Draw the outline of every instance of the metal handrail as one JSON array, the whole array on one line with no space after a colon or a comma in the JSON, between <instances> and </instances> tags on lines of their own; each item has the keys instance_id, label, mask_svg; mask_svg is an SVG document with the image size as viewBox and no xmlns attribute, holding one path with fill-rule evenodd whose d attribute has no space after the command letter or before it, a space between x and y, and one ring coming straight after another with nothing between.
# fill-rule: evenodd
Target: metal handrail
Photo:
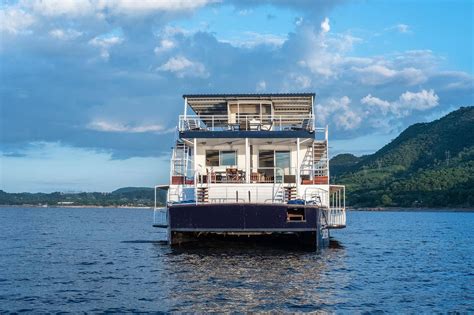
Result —
<instances>
[{"instance_id":1,"label":"metal handrail","mask_svg":"<svg viewBox=\"0 0 474 315\"><path fill-rule=\"evenodd\" d=\"M178 127L179 131L194 130L202 130L217 131L241 129L248 130L265 130L269 131L284 130L288 130L292 128L299 129L299 128L311 131L315 130L313 129L314 114L300 115L273 115L247 114L245 115L239 114L233 115L180 115Z\"/></svg>"}]
</instances>

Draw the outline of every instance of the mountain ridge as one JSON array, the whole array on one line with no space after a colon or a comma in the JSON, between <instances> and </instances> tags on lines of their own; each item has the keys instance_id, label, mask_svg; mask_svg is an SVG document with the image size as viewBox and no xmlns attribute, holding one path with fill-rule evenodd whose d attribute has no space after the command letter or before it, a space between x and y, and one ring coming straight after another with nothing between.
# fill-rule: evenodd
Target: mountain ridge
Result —
<instances>
[{"instance_id":1,"label":"mountain ridge","mask_svg":"<svg viewBox=\"0 0 474 315\"><path fill-rule=\"evenodd\" d=\"M474 205L474 106L458 109L437 120L426 123L418 123L408 127L395 139L373 154L359 157L349 154L339 155L332 158L330 164L330 172L333 182L347 185L347 204L354 206L368 207L387 206L414 206L433 207L442 206L470 207Z\"/></svg>"}]
</instances>

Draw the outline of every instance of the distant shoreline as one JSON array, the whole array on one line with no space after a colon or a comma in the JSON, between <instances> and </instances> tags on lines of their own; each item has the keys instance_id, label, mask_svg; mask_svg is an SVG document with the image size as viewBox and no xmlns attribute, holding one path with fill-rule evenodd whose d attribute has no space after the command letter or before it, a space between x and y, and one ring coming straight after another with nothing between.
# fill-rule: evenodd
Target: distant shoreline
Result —
<instances>
[{"instance_id":1,"label":"distant shoreline","mask_svg":"<svg viewBox=\"0 0 474 315\"><path fill-rule=\"evenodd\" d=\"M474 208L465 208L455 207L451 208L447 207L439 208L430 208L390 207L361 207L359 208L347 207L347 211L357 211L380 212L474 212ZM75 208L79 209L84 208L113 208L136 209L147 209L152 210L154 206L113 206L91 205L36 205L27 204L23 205L0 205L0 207L19 207L42 208ZM163 208L163 205L159 206Z\"/></svg>"},{"instance_id":2,"label":"distant shoreline","mask_svg":"<svg viewBox=\"0 0 474 315\"><path fill-rule=\"evenodd\" d=\"M450 207L436 208L429 208L431 207L423 208L398 207L363 207L357 208L347 207L347 211L359 211L388 212L443 212L474 212L474 208L464 208L456 207L448 208Z\"/></svg>"},{"instance_id":3,"label":"distant shoreline","mask_svg":"<svg viewBox=\"0 0 474 315\"><path fill-rule=\"evenodd\" d=\"M151 206L114 206L92 205L36 205L26 204L24 205L0 205L0 209L2 207L20 207L41 208L79 208L77 209L84 208L119 208L140 209L153 209L153 207Z\"/></svg>"}]
</instances>

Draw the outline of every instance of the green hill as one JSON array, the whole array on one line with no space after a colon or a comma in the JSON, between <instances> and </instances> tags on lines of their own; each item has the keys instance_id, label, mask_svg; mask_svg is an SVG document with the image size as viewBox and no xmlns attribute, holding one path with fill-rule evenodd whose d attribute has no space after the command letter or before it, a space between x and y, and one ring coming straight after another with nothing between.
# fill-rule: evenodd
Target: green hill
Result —
<instances>
[{"instance_id":1,"label":"green hill","mask_svg":"<svg viewBox=\"0 0 474 315\"><path fill-rule=\"evenodd\" d=\"M85 206L89 205L108 206L145 206L152 207L154 204L154 189L147 187L127 187L118 189L110 193L106 192L60 193L62 192L46 193L7 193L0 189L0 205L38 205L42 204L55 205L66 205ZM166 192L163 190L157 190L157 199L159 204L162 205L166 203Z\"/></svg>"},{"instance_id":2,"label":"green hill","mask_svg":"<svg viewBox=\"0 0 474 315\"><path fill-rule=\"evenodd\" d=\"M337 156L331 159L331 173L333 182L346 185L347 197L347 203L352 206L368 207L387 206L460 207L474 207L474 107L464 107L451 113L440 119L429 123L421 123L410 126L395 139L374 154L358 158L347 154Z\"/></svg>"}]
</instances>

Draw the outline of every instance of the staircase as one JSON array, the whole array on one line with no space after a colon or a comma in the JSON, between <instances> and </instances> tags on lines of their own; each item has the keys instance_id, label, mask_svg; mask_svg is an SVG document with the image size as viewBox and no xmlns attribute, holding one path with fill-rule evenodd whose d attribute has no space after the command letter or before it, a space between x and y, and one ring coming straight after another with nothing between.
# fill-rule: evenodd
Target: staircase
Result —
<instances>
[{"instance_id":1,"label":"staircase","mask_svg":"<svg viewBox=\"0 0 474 315\"><path fill-rule=\"evenodd\" d=\"M302 162L300 172L301 178L313 179L316 177L328 177L328 164L327 141L322 141L314 141L310 147L308 147Z\"/></svg>"},{"instance_id":2,"label":"staircase","mask_svg":"<svg viewBox=\"0 0 474 315\"><path fill-rule=\"evenodd\" d=\"M285 187L285 200L287 201L291 200L295 200L297 196L297 190L296 186L291 186L289 187Z\"/></svg>"},{"instance_id":3,"label":"staircase","mask_svg":"<svg viewBox=\"0 0 474 315\"><path fill-rule=\"evenodd\" d=\"M173 151L172 162L172 169L171 171L173 176L186 176L190 159L189 160L189 155L190 149L185 143L179 140L178 140L175 147Z\"/></svg>"},{"instance_id":4,"label":"staircase","mask_svg":"<svg viewBox=\"0 0 474 315\"><path fill-rule=\"evenodd\" d=\"M275 185L274 184L274 189L273 202L278 203L284 203L285 199L285 191L281 183L279 185L275 187Z\"/></svg>"},{"instance_id":5,"label":"staircase","mask_svg":"<svg viewBox=\"0 0 474 315\"><path fill-rule=\"evenodd\" d=\"M209 196L208 187L198 187L196 192L197 198L197 202L202 203L207 203L209 200Z\"/></svg>"}]
</instances>

